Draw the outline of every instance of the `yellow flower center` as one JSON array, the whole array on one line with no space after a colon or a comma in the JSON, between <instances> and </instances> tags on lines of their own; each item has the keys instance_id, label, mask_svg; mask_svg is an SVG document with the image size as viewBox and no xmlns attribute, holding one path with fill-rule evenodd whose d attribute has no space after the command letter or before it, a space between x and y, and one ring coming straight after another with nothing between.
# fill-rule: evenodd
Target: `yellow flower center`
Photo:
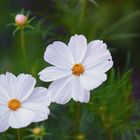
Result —
<instances>
[{"instance_id":1,"label":"yellow flower center","mask_svg":"<svg viewBox=\"0 0 140 140\"><path fill-rule=\"evenodd\" d=\"M21 102L19 100L15 99L11 99L8 103L8 107L13 111L15 111L21 107Z\"/></svg>"},{"instance_id":2,"label":"yellow flower center","mask_svg":"<svg viewBox=\"0 0 140 140\"><path fill-rule=\"evenodd\" d=\"M40 135L42 130L41 129L40 127L37 127L33 129L33 134L36 135Z\"/></svg>"},{"instance_id":3,"label":"yellow flower center","mask_svg":"<svg viewBox=\"0 0 140 140\"><path fill-rule=\"evenodd\" d=\"M72 74L77 75L75 76L80 76L84 71L84 66L81 64L75 64L72 69Z\"/></svg>"}]
</instances>

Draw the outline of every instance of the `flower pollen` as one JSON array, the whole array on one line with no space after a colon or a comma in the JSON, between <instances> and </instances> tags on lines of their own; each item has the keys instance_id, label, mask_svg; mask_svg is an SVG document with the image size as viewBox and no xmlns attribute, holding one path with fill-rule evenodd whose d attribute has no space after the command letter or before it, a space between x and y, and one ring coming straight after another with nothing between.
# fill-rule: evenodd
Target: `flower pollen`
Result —
<instances>
[{"instance_id":1,"label":"flower pollen","mask_svg":"<svg viewBox=\"0 0 140 140\"><path fill-rule=\"evenodd\" d=\"M8 107L13 111L15 111L21 107L21 102L17 99L11 99L8 103Z\"/></svg>"},{"instance_id":2,"label":"flower pollen","mask_svg":"<svg viewBox=\"0 0 140 140\"><path fill-rule=\"evenodd\" d=\"M84 66L81 64L75 64L72 69L72 74L76 75L77 76L81 76L79 75L83 74L84 70Z\"/></svg>"}]
</instances>

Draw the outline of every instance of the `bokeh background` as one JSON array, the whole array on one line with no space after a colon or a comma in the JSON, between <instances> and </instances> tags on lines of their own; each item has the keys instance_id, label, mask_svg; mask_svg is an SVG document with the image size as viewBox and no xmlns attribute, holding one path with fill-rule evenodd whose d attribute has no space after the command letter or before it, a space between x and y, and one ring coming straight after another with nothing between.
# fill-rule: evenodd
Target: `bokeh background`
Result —
<instances>
[{"instance_id":1,"label":"bokeh background","mask_svg":"<svg viewBox=\"0 0 140 140\"><path fill-rule=\"evenodd\" d=\"M128 98L133 95L136 99L140 97L140 42L139 44L140 36L140 0L67 0L1 0L0 3L0 73L4 73L8 71L18 74L23 72L31 74L37 78L37 85L49 86L38 79L38 72L48 65L43 60L44 52L48 44L56 40L60 40L67 43L72 35L77 34L84 34L89 41L96 39L101 39L108 44L108 47L112 53L114 64L114 70L110 74L113 80L112 88L106 92L112 92L113 88L116 88L117 92L115 93L126 93L126 91L130 92ZM51 124L50 132L53 136L48 136L48 139L58 140L61 139L73 139L69 136L75 134L75 131L71 125L74 112L75 103L58 108L57 105L52 106L52 111L54 108L54 113L52 113L52 117L49 121L50 126ZM127 133L122 130L120 131L114 129L110 131L117 137L108 136L104 135L104 125L100 127L100 123L95 124L97 114L93 117L89 117L94 126L90 126L89 122L80 123L80 129L82 126L86 128L76 133L80 134L84 134L84 138L80 140L86 139L91 140L105 139L109 140L120 139L126 140L137 139L133 134L128 134L130 130ZM25 30L26 62L25 64L24 62L21 49L20 38L20 32L17 32L14 37L12 34L15 28L16 27L7 27L7 24L14 22L15 15L21 12L23 8L25 12L30 11L30 17L36 16L31 25L35 28L32 30L29 29ZM84 117L82 114L82 119L85 119L88 111L93 107L89 105L80 105L89 108L84 110ZM127 81L121 90L117 90L117 86L123 81ZM118 82L114 73L119 73ZM106 91L103 86L102 91L97 90L97 93ZM124 137L120 136L120 132L125 133ZM103 128L103 130L99 132L95 130ZM97 102L95 111L99 107ZM59 128L54 128L56 123ZM137 115L133 115L134 118L138 118ZM109 103L108 106L113 105L113 103ZM115 113L120 113L120 109ZM70 107L69 111L65 108ZM59 120L62 124L62 125L58 123ZM126 107L128 107L128 103L126 103ZM136 128L135 132L139 131ZM87 129L85 125L89 126ZM132 103L133 106L136 103ZM61 126L65 124L65 127ZM127 71L131 70L131 72ZM130 89L131 86L131 93Z\"/></svg>"}]
</instances>

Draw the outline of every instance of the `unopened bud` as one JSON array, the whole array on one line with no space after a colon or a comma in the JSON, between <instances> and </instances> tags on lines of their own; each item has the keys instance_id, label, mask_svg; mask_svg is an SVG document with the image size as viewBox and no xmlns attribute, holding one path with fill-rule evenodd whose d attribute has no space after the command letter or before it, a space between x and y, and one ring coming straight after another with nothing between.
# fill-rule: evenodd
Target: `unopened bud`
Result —
<instances>
[{"instance_id":1,"label":"unopened bud","mask_svg":"<svg viewBox=\"0 0 140 140\"><path fill-rule=\"evenodd\" d=\"M85 140L85 135L81 134L78 134L75 138L75 140Z\"/></svg>"},{"instance_id":2,"label":"unopened bud","mask_svg":"<svg viewBox=\"0 0 140 140\"><path fill-rule=\"evenodd\" d=\"M37 127L33 129L33 134L36 135L40 135L42 131L43 130L39 127Z\"/></svg>"},{"instance_id":3,"label":"unopened bud","mask_svg":"<svg viewBox=\"0 0 140 140\"><path fill-rule=\"evenodd\" d=\"M19 26L24 26L26 24L27 20L27 16L26 16L22 14L17 14L15 18L16 25Z\"/></svg>"}]
</instances>

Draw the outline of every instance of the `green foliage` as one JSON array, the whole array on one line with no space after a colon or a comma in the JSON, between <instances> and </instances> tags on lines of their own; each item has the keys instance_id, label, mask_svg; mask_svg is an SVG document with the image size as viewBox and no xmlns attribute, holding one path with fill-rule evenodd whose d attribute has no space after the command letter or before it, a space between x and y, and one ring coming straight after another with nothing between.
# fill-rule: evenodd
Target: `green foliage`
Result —
<instances>
[{"instance_id":1,"label":"green foliage","mask_svg":"<svg viewBox=\"0 0 140 140\"><path fill-rule=\"evenodd\" d=\"M113 7L107 7L106 3L98 4L98 8L97 6L97 2L96 1L84 0L70 0L72 1L64 0L58 0L56 1L55 1L58 12L56 13L55 14L58 19L58 24L65 26L65 28L70 34L81 33L86 35L89 39L98 38L110 41L122 39L128 39L132 38L139 37L139 34L131 32L127 32L123 29L129 30L129 26L128 28L127 26L132 24L135 20L133 20L140 16L140 10L136 10L116 21L113 24L111 23L112 13L110 13Z\"/></svg>"},{"instance_id":2,"label":"green foliage","mask_svg":"<svg viewBox=\"0 0 140 140\"><path fill-rule=\"evenodd\" d=\"M108 140L121 139L121 135L124 133L128 133L126 132L129 131L133 128L132 117L133 119L133 113L136 106L136 102L135 101L131 96L132 91L132 87L130 79L130 74L131 72L129 71L122 76L123 75L118 74L118 76L115 75L114 70L112 70L108 82L100 88L95 91L93 91L93 96L91 104L91 108L96 116L95 121L97 124L96 123L93 125L100 125L101 135Z\"/></svg>"}]
</instances>

